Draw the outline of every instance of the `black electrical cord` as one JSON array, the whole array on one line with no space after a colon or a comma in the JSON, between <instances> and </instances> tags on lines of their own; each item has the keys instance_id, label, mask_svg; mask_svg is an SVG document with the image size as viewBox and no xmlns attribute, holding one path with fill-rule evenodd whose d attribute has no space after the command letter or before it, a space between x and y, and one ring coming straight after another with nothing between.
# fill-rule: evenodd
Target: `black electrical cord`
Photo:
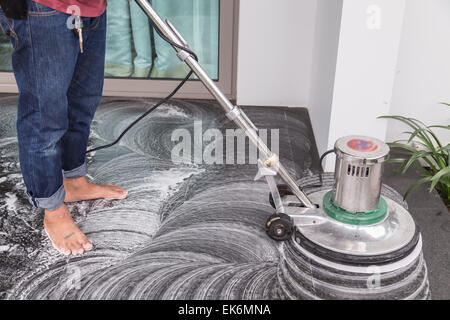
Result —
<instances>
[{"instance_id":1,"label":"black electrical cord","mask_svg":"<svg viewBox=\"0 0 450 320\"><path fill-rule=\"evenodd\" d=\"M322 187L323 185L323 175L325 172L323 168L323 160L330 154L334 153L335 151L334 149L326 151L320 158L320 161L321 171L319 175L319 186L316 187Z\"/></svg>"},{"instance_id":2,"label":"black electrical cord","mask_svg":"<svg viewBox=\"0 0 450 320\"><path fill-rule=\"evenodd\" d=\"M333 149L331 150L326 151L323 155L322 153L322 156L320 158L320 164L322 169L322 173L324 171L323 168L323 161L325 158L326 157L330 154L335 152L335 150Z\"/></svg>"},{"instance_id":3,"label":"black electrical cord","mask_svg":"<svg viewBox=\"0 0 450 320\"><path fill-rule=\"evenodd\" d=\"M304 188L319 188L323 186L323 175L325 172L323 168L323 160L329 155L335 152L334 148L333 150L329 150L322 154L319 161L320 167L319 180L319 184L315 184L304 186Z\"/></svg>"},{"instance_id":4,"label":"black electrical cord","mask_svg":"<svg viewBox=\"0 0 450 320\"><path fill-rule=\"evenodd\" d=\"M117 144L129 130L130 130L139 122L155 110L160 106L165 103L172 98L187 81L191 76L193 73L193 71L190 71L189 73L181 83L165 98L161 100L144 113L127 127L119 136L115 141L109 144L105 145L92 149L89 150L85 153L87 154L104 149L109 148Z\"/></svg>"},{"instance_id":5,"label":"black electrical cord","mask_svg":"<svg viewBox=\"0 0 450 320\"><path fill-rule=\"evenodd\" d=\"M188 53L193 56L196 61L198 61L198 57L195 52L194 52L188 48L180 45L174 42L165 36L158 27L154 25L153 21L150 20L153 26L155 31L157 32L160 37L171 45L184 51ZM167 19L166 22L167 24Z\"/></svg>"},{"instance_id":6,"label":"black electrical cord","mask_svg":"<svg viewBox=\"0 0 450 320\"><path fill-rule=\"evenodd\" d=\"M158 108L158 107L167 102L179 91L190 78L194 72L191 70L187 75L171 93L166 97L158 102L134 121L126 128L122 132L117 139L113 142L109 144L94 148L87 151L86 154L88 154L104 149L109 148L117 144L126 134L130 130L138 123L147 116ZM188 53L198 62L198 56L191 50L176 43L169 39L155 26L153 27L161 38L173 46ZM150 20L152 24L154 23Z\"/></svg>"}]
</instances>

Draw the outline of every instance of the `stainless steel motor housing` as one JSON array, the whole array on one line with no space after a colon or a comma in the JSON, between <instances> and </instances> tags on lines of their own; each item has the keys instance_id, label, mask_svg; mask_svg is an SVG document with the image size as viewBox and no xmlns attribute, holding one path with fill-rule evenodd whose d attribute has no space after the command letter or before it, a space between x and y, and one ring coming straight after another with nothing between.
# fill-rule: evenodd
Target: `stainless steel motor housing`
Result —
<instances>
[{"instance_id":1,"label":"stainless steel motor housing","mask_svg":"<svg viewBox=\"0 0 450 320\"><path fill-rule=\"evenodd\" d=\"M379 203L382 183L383 163L388 157L390 150L388 146L380 140L374 138L363 136L347 136L336 141L335 148L336 156L335 175L334 194L333 198L334 204L341 208L350 212L367 212L374 211L377 207Z\"/></svg>"}]
</instances>

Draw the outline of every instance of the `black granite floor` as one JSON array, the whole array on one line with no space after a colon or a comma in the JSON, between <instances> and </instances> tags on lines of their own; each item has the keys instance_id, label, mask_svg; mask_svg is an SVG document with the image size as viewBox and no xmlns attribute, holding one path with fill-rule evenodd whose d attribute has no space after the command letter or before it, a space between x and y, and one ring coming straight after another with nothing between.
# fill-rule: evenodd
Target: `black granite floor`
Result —
<instances>
[{"instance_id":1,"label":"black granite floor","mask_svg":"<svg viewBox=\"0 0 450 320\"><path fill-rule=\"evenodd\" d=\"M202 132L214 127L225 134L227 128L235 128L216 103L208 101L174 101L162 107L130 132L118 146L97 153L89 158L89 177L96 182L111 182L125 187L130 193L126 201L91 201L72 204L69 208L78 224L95 245L95 250L82 257L61 257L51 246L42 231L42 213L30 207L24 197L24 186L18 173L17 146L14 126L17 97L1 97L0 153L0 225L1 267L0 284L3 298L18 299L76 298L81 299L158 299L162 298L279 299L277 287L278 244L266 236L264 225L272 210L268 202L268 189L265 183L253 181L257 169L255 165L244 164L234 165L178 164L171 161L171 153L175 142L171 141L174 130L185 129L194 136L194 121L202 121ZM318 157L307 111L303 109L271 108L251 108L248 113L260 128L279 129L281 158L296 179L318 171ZM92 130L91 144L100 145L112 140L135 118L154 103L150 100L114 99L105 98L96 115Z\"/></svg>"},{"instance_id":2,"label":"black granite floor","mask_svg":"<svg viewBox=\"0 0 450 320\"><path fill-rule=\"evenodd\" d=\"M268 189L265 182L253 182L256 171L256 165L207 165L203 163L186 164L172 163L171 152L175 143L170 139L175 129L184 129L193 134L196 121L202 120L202 132L214 127L222 132L235 127L223 114L221 108L213 101L174 101L166 105L131 131L118 146L96 153L88 158L90 178L97 183L108 182L120 185L129 190L130 196L126 201L111 201L99 200L71 204L69 208L80 227L95 244L95 250L82 257L62 257L53 248L42 232L42 212L30 207L23 195L24 188L19 171L15 128L16 96L0 97L0 250L0 298L7 299L226 299L280 299L277 271L279 257L278 244L267 237L264 228L264 222L272 212L268 199ZM247 109L250 117L259 128L279 129L281 160L297 180L319 171L318 157L307 109L252 107ZM412 198L410 207L422 230L425 244L424 249L428 264L433 298L450 298L449 277L450 270L449 247L450 216L437 195L418 190ZM105 98L96 115L92 130L91 145L100 145L110 141L154 101L146 99L119 99ZM387 169L386 182L403 192L407 182L414 179L414 172L402 177L392 177Z\"/></svg>"}]
</instances>

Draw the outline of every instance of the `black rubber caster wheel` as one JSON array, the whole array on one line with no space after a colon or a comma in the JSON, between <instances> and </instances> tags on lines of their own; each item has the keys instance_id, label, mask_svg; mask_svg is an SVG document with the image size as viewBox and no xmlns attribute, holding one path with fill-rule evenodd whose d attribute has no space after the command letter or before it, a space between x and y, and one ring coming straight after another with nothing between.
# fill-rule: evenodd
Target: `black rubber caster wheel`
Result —
<instances>
[{"instance_id":1,"label":"black rubber caster wheel","mask_svg":"<svg viewBox=\"0 0 450 320\"><path fill-rule=\"evenodd\" d=\"M274 214L267 219L266 226L266 231L270 238L277 241L284 241L289 240L292 235L293 231L293 225L288 215L282 214Z\"/></svg>"},{"instance_id":2,"label":"black rubber caster wheel","mask_svg":"<svg viewBox=\"0 0 450 320\"><path fill-rule=\"evenodd\" d=\"M287 185L281 184L279 185L277 185L279 193L280 193L280 197L282 198L287 195L294 195L291 191L289 187ZM269 201L271 205L275 210L276 208L273 199L272 194L270 194L269 197Z\"/></svg>"}]
</instances>

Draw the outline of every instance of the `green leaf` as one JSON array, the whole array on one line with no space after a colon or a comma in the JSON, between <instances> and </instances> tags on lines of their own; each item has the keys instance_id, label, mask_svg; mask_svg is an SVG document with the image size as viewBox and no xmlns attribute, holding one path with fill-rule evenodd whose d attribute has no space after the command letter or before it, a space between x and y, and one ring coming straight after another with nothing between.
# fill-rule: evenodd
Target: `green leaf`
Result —
<instances>
[{"instance_id":1,"label":"green leaf","mask_svg":"<svg viewBox=\"0 0 450 320\"><path fill-rule=\"evenodd\" d=\"M417 169L422 171L425 177L426 176L432 176L430 177L434 176L433 172L422 166L419 162L415 162L414 165Z\"/></svg>"},{"instance_id":2,"label":"green leaf","mask_svg":"<svg viewBox=\"0 0 450 320\"><path fill-rule=\"evenodd\" d=\"M414 129L414 131L411 135L409 142L413 140L413 138L417 136L429 149L433 151L435 149L432 141L428 134L430 134L440 148L442 146L439 140L432 130L429 129L422 121L412 118L408 118L400 116L382 116L378 119L388 119L397 120L402 122L410 127ZM450 129L444 126L441 128Z\"/></svg>"},{"instance_id":3,"label":"green leaf","mask_svg":"<svg viewBox=\"0 0 450 320\"><path fill-rule=\"evenodd\" d=\"M406 144L395 142L393 143L388 143L389 146L393 148L399 148L407 150L411 153L410 156L412 157L417 154L420 153L428 153L428 155L433 155L435 154L427 151L418 151L417 149ZM435 171L439 171L439 170L430 160L427 156L422 157L422 159ZM410 166L409 164L408 168ZM419 158L415 159L416 160ZM413 162L415 161L410 161Z\"/></svg>"},{"instance_id":4,"label":"green leaf","mask_svg":"<svg viewBox=\"0 0 450 320\"><path fill-rule=\"evenodd\" d=\"M410 158L404 165L402 173L404 174L414 162L420 159L424 159L426 162L426 159L425 158L431 155L433 155L433 153L425 151L420 151L418 152L417 152L413 155Z\"/></svg>"},{"instance_id":5,"label":"green leaf","mask_svg":"<svg viewBox=\"0 0 450 320\"><path fill-rule=\"evenodd\" d=\"M402 122L413 129L414 130L418 129L419 127L413 122L408 118L402 116L398 116L392 115L394 116L381 116L377 118L380 119L384 119L397 120Z\"/></svg>"},{"instance_id":6,"label":"green leaf","mask_svg":"<svg viewBox=\"0 0 450 320\"><path fill-rule=\"evenodd\" d=\"M428 133L430 133L426 126L422 121L412 118L408 118L408 121L412 122L418 128L416 129L418 132L417 137L424 142L427 147L432 151L436 150L435 149L434 145ZM437 143L440 144L439 140L437 140ZM432 136L436 136L432 133L431 134ZM425 130L420 130L420 129L424 129Z\"/></svg>"},{"instance_id":7,"label":"green leaf","mask_svg":"<svg viewBox=\"0 0 450 320\"><path fill-rule=\"evenodd\" d=\"M429 177L425 177L416 181L414 184L409 187L404 196L404 199L402 200L406 200L410 193L418 187L423 184L431 181L432 177L431 176Z\"/></svg>"},{"instance_id":8,"label":"green leaf","mask_svg":"<svg viewBox=\"0 0 450 320\"><path fill-rule=\"evenodd\" d=\"M405 195L405 200L412 190L425 183L431 182L430 192L438 185L444 195L450 196L450 143L444 146L437 136L433 129L441 129L450 130L450 125L438 125L428 126L421 121L417 119L394 115L390 116L382 116L378 119L388 119L400 121L414 130L402 133L408 135L407 143L401 140L388 143L391 148L397 148L396 152L400 155L408 155L409 159L394 158L388 162L401 163L400 170L404 173L413 165L421 169L425 176L410 186ZM419 164L420 159L426 162L430 169L428 169ZM419 149L410 145L413 140L419 147ZM443 105L450 106L450 103L443 103Z\"/></svg>"},{"instance_id":9,"label":"green leaf","mask_svg":"<svg viewBox=\"0 0 450 320\"><path fill-rule=\"evenodd\" d=\"M429 128L439 128L443 129L450 130L450 125L446 126L442 125L433 125L428 127Z\"/></svg>"},{"instance_id":10,"label":"green leaf","mask_svg":"<svg viewBox=\"0 0 450 320\"><path fill-rule=\"evenodd\" d=\"M436 173L432 179L432 184L430 189L430 193L433 190L442 178L450 176L450 167L447 167L441 170L437 173Z\"/></svg>"},{"instance_id":11,"label":"green leaf","mask_svg":"<svg viewBox=\"0 0 450 320\"><path fill-rule=\"evenodd\" d=\"M447 153L450 149L450 143L448 144L445 146L444 146L437 150L437 152L441 152L445 151L443 152L447 151Z\"/></svg>"},{"instance_id":12,"label":"green leaf","mask_svg":"<svg viewBox=\"0 0 450 320\"><path fill-rule=\"evenodd\" d=\"M391 158L386 161L388 163L402 163L406 162L407 159L399 158Z\"/></svg>"},{"instance_id":13,"label":"green leaf","mask_svg":"<svg viewBox=\"0 0 450 320\"><path fill-rule=\"evenodd\" d=\"M438 147L442 147L442 144L439 139L436 135L430 128L431 127L427 127L427 131L428 131L435 141L437 143Z\"/></svg>"},{"instance_id":14,"label":"green leaf","mask_svg":"<svg viewBox=\"0 0 450 320\"><path fill-rule=\"evenodd\" d=\"M441 155L437 150L427 151L422 150L422 151L418 150L415 148L407 144L396 142L391 142L393 143L388 143L389 146L393 148L398 148L407 150L411 153L410 155L412 156L418 152L429 152L427 155L422 157L422 158L433 170L438 171L442 168L446 167L448 164L448 155L446 154ZM435 161L437 165L438 163L439 168L436 168L436 167L433 163L428 157L428 156L433 158ZM418 141L415 142L417 143L428 149L428 146Z\"/></svg>"},{"instance_id":15,"label":"green leaf","mask_svg":"<svg viewBox=\"0 0 450 320\"><path fill-rule=\"evenodd\" d=\"M425 128L419 128L417 129L413 132L406 132L404 133L409 133L410 135L409 140L408 138L408 143L411 143L414 138L416 138L417 135L421 133L425 130L427 129Z\"/></svg>"},{"instance_id":16,"label":"green leaf","mask_svg":"<svg viewBox=\"0 0 450 320\"><path fill-rule=\"evenodd\" d=\"M446 186L450 187L450 180L446 179L448 180L444 179L441 179L439 182L439 184L442 184Z\"/></svg>"},{"instance_id":17,"label":"green leaf","mask_svg":"<svg viewBox=\"0 0 450 320\"><path fill-rule=\"evenodd\" d=\"M396 148L394 153L397 155L402 155L411 156L412 152L410 151L404 150L397 148ZM407 158L402 158L405 159Z\"/></svg>"}]
</instances>

